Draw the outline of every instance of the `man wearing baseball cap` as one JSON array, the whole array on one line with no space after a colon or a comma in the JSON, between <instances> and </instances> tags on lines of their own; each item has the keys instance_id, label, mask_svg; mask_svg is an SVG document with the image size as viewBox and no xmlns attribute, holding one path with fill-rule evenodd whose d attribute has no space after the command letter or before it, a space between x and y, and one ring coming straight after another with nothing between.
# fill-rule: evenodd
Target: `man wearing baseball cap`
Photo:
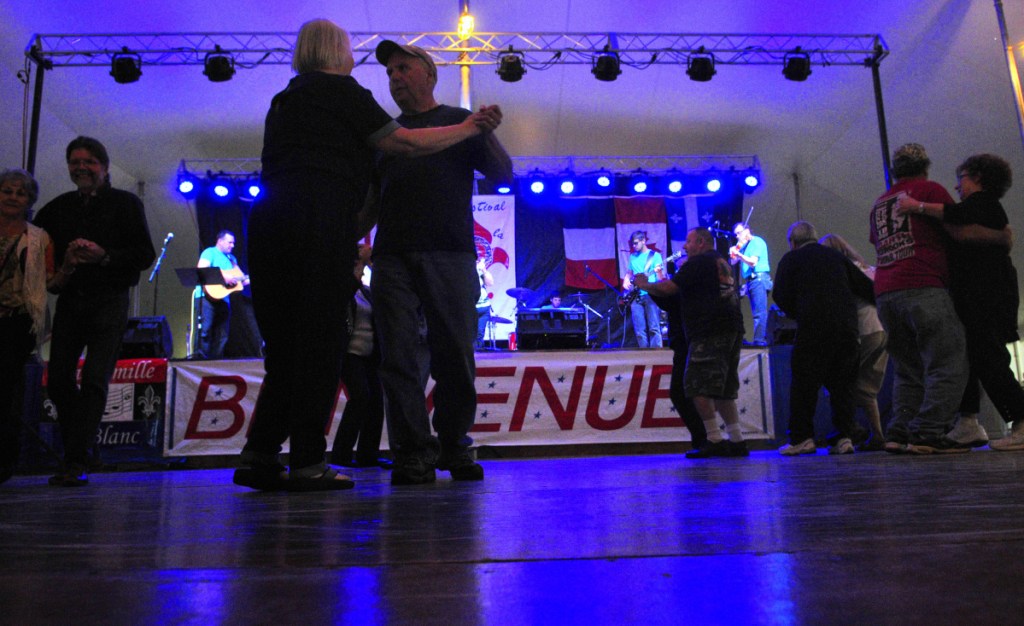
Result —
<instances>
[{"instance_id":1,"label":"man wearing baseball cap","mask_svg":"<svg viewBox=\"0 0 1024 626\"><path fill-rule=\"evenodd\" d=\"M474 422L476 407L474 344L477 331L476 303L480 292L471 203L475 170L494 182L512 181L512 161L491 131L429 156L411 158L377 155L375 208L379 216L373 254L375 272L372 291L382 354L380 376L386 396L389 443L395 458L391 484L402 485L435 482L435 469L448 470L454 480L482 480L483 468L471 457L468 433ZM429 53L416 46L384 40L376 47L376 58L387 70L391 95L403 113L396 119L405 128L430 128L462 122L472 112L438 103L433 93L438 79L437 68ZM409 349L418 342L420 311L426 320L431 374L435 381L433 426L437 436L432 432L418 366ZM500 120L500 109L495 106L480 109L497 113Z\"/></svg>"}]
</instances>

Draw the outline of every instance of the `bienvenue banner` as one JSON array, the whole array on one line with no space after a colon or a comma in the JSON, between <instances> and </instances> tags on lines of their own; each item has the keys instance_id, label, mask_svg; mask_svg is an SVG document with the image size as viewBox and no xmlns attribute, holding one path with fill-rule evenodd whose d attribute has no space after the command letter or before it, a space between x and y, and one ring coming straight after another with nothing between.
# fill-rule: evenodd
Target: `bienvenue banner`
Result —
<instances>
[{"instance_id":1,"label":"bienvenue banner","mask_svg":"<svg viewBox=\"0 0 1024 626\"><path fill-rule=\"evenodd\" d=\"M547 445L689 441L690 436L669 398L672 352L667 350L619 350L596 352L552 351L477 353L477 418L471 434L475 445ZM227 361L184 361L171 363L171 402L166 424L165 456L186 456L236 454L242 449L264 372L262 359ZM763 351L745 351L741 354L739 408L744 436L753 439L774 438L774 431L768 354ZM340 387L333 417L324 435L332 442L346 401L346 389ZM433 380L427 386L427 408L433 410Z\"/></svg>"}]
</instances>

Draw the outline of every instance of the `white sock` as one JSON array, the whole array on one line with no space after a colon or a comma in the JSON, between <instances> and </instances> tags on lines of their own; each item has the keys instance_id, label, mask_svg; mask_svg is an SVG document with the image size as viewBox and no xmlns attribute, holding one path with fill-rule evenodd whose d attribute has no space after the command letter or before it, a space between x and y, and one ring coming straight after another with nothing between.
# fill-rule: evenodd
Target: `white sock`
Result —
<instances>
[{"instance_id":1,"label":"white sock","mask_svg":"<svg viewBox=\"0 0 1024 626\"><path fill-rule=\"evenodd\" d=\"M737 424L727 424L726 429L730 441L736 442L740 442L744 441L740 424L736 423Z\"/></svg>"},{"instance_id":2,"label":"white sock","mask_svg":"<svg viewBox=\"0 0 1024 626\"><path fill-rule=\"evenodd\" d=\"M723 441L723 436L718 424L717 419L710 420L703 420L705 427L708 441L712 443L717 443Z\"/></svg>"}]
</instances>

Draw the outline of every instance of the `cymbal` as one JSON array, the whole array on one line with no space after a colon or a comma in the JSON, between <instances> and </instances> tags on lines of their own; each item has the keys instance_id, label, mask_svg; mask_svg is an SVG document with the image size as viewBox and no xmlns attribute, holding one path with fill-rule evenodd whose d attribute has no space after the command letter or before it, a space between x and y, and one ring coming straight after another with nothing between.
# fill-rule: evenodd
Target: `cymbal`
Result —
<instances>
[{"instance_id":1,"label":"cymbal","mask_svg":"<svg viewBox=\"0 0 1024 626\"><path fill-rule=\"evenodd\" d=\"M580 292L568 295L567 298L575 298L579 300L584 300L590 298L592 294L587 294Z\"/></svg>"},{"instance_id":2,"label":"cymbal","mask_svg":"<svg viewBox=\"0 0 1024 626\"><path fill-rule=\"evenodd\" d=\"M503 317L490 315L488 318L488 323L509 324L513 323L513 321Z\"/></svg>"},{"instance_id":3,"label":"cymbal","mask_svg":"<svg viewBox=\"0 0 1024 626\"><path fill-rule=\"evenodd\" d=\"M534 293L534 291L530 289L524 288L511 288L506 290L507 295L516 299L521 300Z\"/></svg>"}]
</instances>

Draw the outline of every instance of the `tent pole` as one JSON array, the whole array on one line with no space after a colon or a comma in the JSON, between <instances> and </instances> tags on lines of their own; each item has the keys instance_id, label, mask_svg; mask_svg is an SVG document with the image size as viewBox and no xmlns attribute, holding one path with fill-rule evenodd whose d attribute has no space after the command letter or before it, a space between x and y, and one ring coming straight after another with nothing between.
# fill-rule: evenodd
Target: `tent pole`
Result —
<instances>
[{"instance_id":1,"label":"tent pole","mask_svg":"<svg viewBox=\"0 0 1024 626\"><path fill-rule=\"evenodd\" d=\"M38 144L38 139L43 89L43 82L45 71L52 68L52 62L40 56L38 46L33 46L29 52L29 56L36 64L37 70L35 80L28 145L27 160L25 164L25 170L34 175L34 169Z\"/></svg>"},{"instance_id":2,"label":"tent pole","mask_svg":"<svg viewBox=\"0 0 1024 626\"><path fill-rule=\"evenodd\" d=\"M889 146L882 93L878 59L877 58L870 60L874 90L875 101L878 120L878 124L882 154L883 168L883 173L887 190L891 187L891 179L890 170L891 166L889 152Z\"/></svg>"},{"instance_id":3,"label":"tent pole","mask_svg":"<svg viewBox=\"0 0 1024 626\"><path fill-rule=\"evenodd\" d=\"M1006 56L1017 114L1018 130L1021 137L1022 145L1024 145L1024 97L1022 94L1020 79L1014 56L1014 49L1008 38L1007 28L1001 0L994 0L994 4L1003 45L1006 52Z\"/></svg>"}]
</instances>

